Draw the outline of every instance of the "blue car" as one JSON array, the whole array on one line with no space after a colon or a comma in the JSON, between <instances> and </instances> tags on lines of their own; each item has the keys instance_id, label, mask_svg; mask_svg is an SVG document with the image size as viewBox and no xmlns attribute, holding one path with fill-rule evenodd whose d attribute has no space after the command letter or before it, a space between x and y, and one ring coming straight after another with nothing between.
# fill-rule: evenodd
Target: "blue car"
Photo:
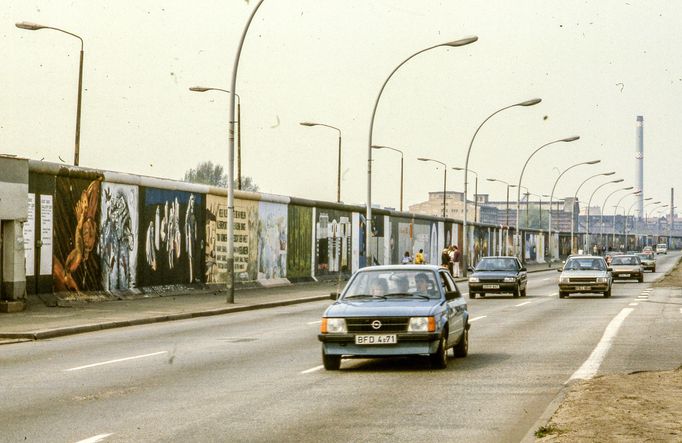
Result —
<instances>
[{"instance_id":1,"label":"blue car","mask_svg":"<svg viewBox=\"0 0 682 443\"><path fill-rule=\"evenodd\" d=\"M433 368L444 369L448 362L447 350L453 348L454 357L465 357L468 352L469 315L466 302L448 271L433 265L392 265L367 267L355 272L341 294L331 294L335 301L324 313L318 338L322 343L322 359L326 370L339 370L342 357L353 358L373 358L410 355L428 355Z\"/></svg>"}]
</instances>

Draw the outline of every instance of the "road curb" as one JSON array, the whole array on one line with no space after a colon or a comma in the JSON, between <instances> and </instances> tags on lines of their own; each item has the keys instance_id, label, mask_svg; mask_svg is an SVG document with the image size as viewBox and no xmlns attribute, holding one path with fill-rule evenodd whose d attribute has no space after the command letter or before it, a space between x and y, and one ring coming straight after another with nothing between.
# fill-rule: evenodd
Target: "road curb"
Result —
<instances>
[{"instance_id":1,"label":"road curb","mask_svg":"<svg viewBox=\"0 0 682 443\"><path fill-rule=\"evenodd\" d=\"M528 431L521 441L521 443L532 443L536 441L535 432L542 426L546 425L564 401L573 383L568 384L564 384L560 390L545 409L538 419L534 423Z\"/></svg>"},{"instance_id":2,"label":"road curb","mask_svg":"<svg viewBox=\"0 0 682 443\"><path fill-rule=\"evenodd\" d=\"M12 333L6 333L0 332L0 339L15 340L40 340L63 336L72 335L109 329L188 319L195 318L228 314L232 313L286 306L291 305L317 301L328 300L329 295L306 297L270 302L239 306L235 306L191 312L176 314L172 314L128 320L123 320L64 327L32 332ZM0 342L0 344L9 344L14 342L5 343Z\"/></svg>"}]
</instances>

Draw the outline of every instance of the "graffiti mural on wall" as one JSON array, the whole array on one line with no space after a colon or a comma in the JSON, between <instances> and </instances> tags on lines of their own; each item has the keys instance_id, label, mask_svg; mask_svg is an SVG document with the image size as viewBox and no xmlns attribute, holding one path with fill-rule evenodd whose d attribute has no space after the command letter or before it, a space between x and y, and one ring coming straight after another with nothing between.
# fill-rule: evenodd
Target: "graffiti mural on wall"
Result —
<instances>
[{"instance_id":1,"label":"graffiti mural on wall","mask_svg":"<svg viewBox=\"0 0 682 443\"><path fill-rule=\"evenodd\" d=\"M488 227L483 227L475 226L474 229L473 262L477 263L482 257L487 255L488 247Z\"/></svg>"},{"instance_id":2,"label":"graffiti mural on wall","mask_svg":"<svg viewBox=\"0 0 682 443\"><path fill-rule=\"evenodd\" d=\"M139 253L140 262L146 264L146 270L137 277L141 285L175 284L200 282L203 278L202 263L205 231L200 228L204 223L203 195L180 191L145 188L142 195L144 199L141 205L141 219L140 228L143 232L144 246Z\"/></svg>"},{"instance_id":3,"label":"graffiti mural on wall","mask_svg":"<svg viewBox=\"0 0 682 443\"><path fill-rule=\"evenodd\" d=\"M100 259L97 253L99 218L99 206L101 179L90 180L65 177L58 177L56 181L56 195L54 201L54 220L59 220L54 225L53 274L53 289L58 292L67 291L97 290L101 289Z\"/></svg>"},{"instance_id":4,"label":"graffiti mural on wall","mask_svg":"<svg viewBox=\"0 0 682 443\"><path fill-rule=\"evenodd\" d=\"M318 209L316 224L316 275L323 275L351 271L351 236L352 230L350 213L328 209Z\"/></svg>"},{"instance_id":5,"label":"graffiti mural on wall","mask_svg":"<svg viewBox=\"0 0 682 443\"><path fill-rule=\"evenodd\" d=\"M136 286L136 282L138 215L138 188L134 186L106 183L102 183L101 188L101 208L100 212L101 222L100 236L98 251L101 259L102 285L105 290L128 289Z\"/></svg>"},{"instance_id":6,"label":"graffiti mural on wall","mask_svg":"<svg viewBox=\"0 0 682 443\"><path fill-rule=\"evenodd\" d=\"M287 263L287 243L288 239L287 228L288 215L287 212L287 205L267 202L260 202L258 208L259 212L258 235L258 280L281 278L285 278L287 271L286 267Z\"/></svg>"},{"instance_id":7,"label":"graffiti mural on wall","mask_svg":"<svg viewBox=\"0 0 682 443\"><path fill-rule=\"evenodd\" d=\"M287 278L299 278L310 277L311 273L312 259L312 208L308 207L292 206L288 206L288 239L287 262Z\"/></svg>"},{"instance_id":8,"label":"graffiti mural on wall","mask_svg":"<svg viewBox=\"0 0 682 443\"><path fill-rule=\"evenodd\" d=\"M391 218L391 257L392 263L400 263L405 252L409 252L412 257L422 248L424 251L424 255L428 263L437 263L437 260L434 261L432 256L437 242L438 232L438 228L437 223L431 223L427 221L417 220L411 220L404 218Z\"/></svg>"}]
</instances>

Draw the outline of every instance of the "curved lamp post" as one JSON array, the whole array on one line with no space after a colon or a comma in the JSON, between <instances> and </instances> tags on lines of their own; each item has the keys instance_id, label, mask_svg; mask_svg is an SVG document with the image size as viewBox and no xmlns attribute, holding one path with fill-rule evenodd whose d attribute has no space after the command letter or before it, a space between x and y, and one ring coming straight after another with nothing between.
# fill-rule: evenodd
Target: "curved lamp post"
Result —
<instances>
[{"instance_id":1,"label":"curved lamp post","mask_svg":"<svg viewBox=\"0 0 682 443\"><path fill-rule=\"evenodd\" d=\"M588 201L587 212L587 221L586 246L586 250L589 251L591 245L590 238L590 210L591 202L596 192L603 187L610 184L616 183L620 183L624 181L624 179L618 179L610 181L604 183L595 188L590 197Z\"/></svg>"},{"instance_id":2,"label":"curved lamp post","mask_svg":"<svg viewBox=\"0 0 682 443\"><path fill-rule=\"evenodd\" d=\"M237 98L237 134L238 138L237 145L237 185L239 190L243 189L242 188L241 169L241 113L240 98L239 94L234 93ZM230 94L230 91L221 88L203 87L199 86L189 87L189 91L197 92L218 91Z\"/></svg>"},{"instance_id":3,"label":"curved lamp post","mask_svg":"<svg viewBox=\"0 0 682 443\"><path fill-rule=\"evenodd\" d=\"M573 165L567 168L562 172L560 174L555 181L550 195L549 210L548 234L548 238L550 254L550 262L551 264L553 251L552 246L552 238L551 234L552 226L552 203L555 190L558 183L560 179L565 173L574 168L583 165L591 165L596 164L601 162L601 160L592 160L594 161L581 162Z\"/></svg>"},{"instance_id":4,"label":"curved lamp post","mask_svg":"<svg viewBox=\"0 0 682 443\"><path fill-rule=\"evenodd\" d=\"M503 107L497 110L484 119L479 126L478 126L471 139L467 151L464 169L464 193L463 200L464 204L462 250L462 260L464 264L463 269L463 276L466 277L468 272L469 260L468 233L468 204L467 200L468 182L468 167L471 150L476 136L484 124L494 116L499 113L505 110L516 107L527 107L535 105L542 101L539 97Z\"/></svg>"},{"instance_id":5,"label":"curved lamp post","mask_svg":"<svg viewBox=\"0 0 682 443\"><path fill-rule=\"evenodd\" d=\"M600 235L602 244L606 245L605 239L604 236L604 229L603 216L606 205L606 203L611 196L618 192L626 190L631 190L635 187L630 186L628 187L616 189L609 194L607 196L604 200L604 202L601 208L600 214L600 220L601 230ZM615 220L615 216L614 214L614 218Z\"/></svg>"},{"instance_id":6,"label":"curved lamp post","mask_svg":"<svg viewBox=\"0 0 682 443\"><path fill-rule=\"evenodd\" d=\"M478 173L472 169L468 169L468 172L474 173L475 177L475 181L474 202L474 222L478 222L478 200L477 202L478 196ZM459 171L464 171L465 169L461 167L452 167L451 169ZM465 200L465 204L466 206L466 202Z\"/></svg>"},{"instance_id":7,"label":"curved lamp post","mask_svg":"<svg viewBox=\"0 0 682 443\"><path fill-rule=\"evenodd\" d=\"M382 149L386 149L394 151L400 153L401 157L400 166L400 211L403 212L403 186L404 174L403 176L404 168L404 155L403 151L398 149L386 146L380 145L373 145L372 148L377 150Z\"/></svg>"},{"instance_id":8,"label":"curved lamp post","mask_svg":"<svg viewBox=\"0 0 682 443\"><path fill-rule=\"evenodd\" d=\"M506 218L507 238L509 235L509 189L512 187L516 187L516 185L511 184L503 180L498 179L494 178L487 178L487 181L494 182L498 182L502 183L506 185L506 208L505 212ZM505 255L509 255L508 244L505 240Z\"/></svg>"},{"instance_id":9,"label":"curved lamp post","mask_svg":"<svg viewBox=\"0 0 682 443\"><path fill-rule=\"evenodd\" d=\"M83 64L84 56L84 43L82 38L76 34L54 27L48 26L27 22L22 22L14 24L18 28L28 30L32 30L49 29L61 32L70 35L79 39L81 45L79 63L79 72L78 85L77 102L76 121L75 138L74 161L75 166L79 166L80 144L80 133L81 113L82 91Z\"/></svg>"},{"instance_id":10,"label":"curved lamp post","mask_svg":"<svg viewBox=\"0 0 682 443\"><path fill-rule=\"evenodd\" d=\"M309 127L318 126L326 127L332 129L336 130L338 133L338 151L337 174L337 203L341 202L340 194L341 188L341 157L342 135L341 130L338 128L327 124L311 122L301 122L300 125Z\"/></svg>"},{"instance_id":11,"label":"curved lamp post","mask_svg":"<svg viewBox=\"0 0 682 443\"><path fill-rule=\"evenodd\" d=\"M626 213L625 223L624 232L626 238L625 240L627 245L628 222L628 219L630 215L630 213L635 204L640 203L636 200L628 209ZM646 201L654 199L652 198L654 197L650 197L642 200L642 201ZM634 219L633 221L633 226L630 228L635 228L634 223ZM634 244L637 244L637 240L636 243Z\"/></svg>"},{"instance_id":12,"label":"curved lamp post","mask_svg":"<svg viewBox=\"0 0 682 443\"><path fill-rule=\"evenodd\" d=\"M365 257L368 265L371 263L370 256L370 244L372 218L371 189L372 150L373 142L373 130L374 122L379 101L387 83L399 68L416 56L429 50L441 47L458 47L467 45L476 42L479 38L476 36L466 38L436 45L426 48L414 53L396 66L386 79L382 85L377 96L372 113L369 130L368 156L367 177L367 196L366 209L365 232Z\"/></svg>"},{"instance_id":13,"label":"curved lamp post","mask_svg":"<svg viewBox=\"0 0 682 443\"><path fill-rule=\"evenodd\" d=\"M448 167L445 163L438 160L433 159L429 158L419 158L416 160L427 162L431 161L432 162L438 163L442 165L444 169L444 180L443 197L443 201L442 218L446 218L447 215L446 210L446 193L447 175L447 171Z\"/></svg>"},{"instance_id":14,"label":"curved lamp post","mask_svg":"<svg viewBox=\"0 0 682 443\"><path fill-rule=\"evenodd\" d=\"M615 227L617 212L618 208L621 207L620 204L624 198L628 197L629 196L636 196L642 193L638 189L638 191L634 191L626 194L620 198L614 207L613 225L612 230L612 246L615 250L615 239L616 231ZM625 215L625 208L623 208L624 212L624 217ZM625 220L624 222L624 226L626 224Z\"/></svg>"},{"instance_id":15,"label":"curved lamp post","mask_svg":"<svg viewBox=\"0 0 682 443\"><path fill-rule=\"evenodd\" d=\"M542 149L548 146L556 143L565 142L571 142L579 140L580 136L574 136L566 138L553 141L545 144L536 149L528 158L524 164L519 178L517 192L516 224L515 231L515 249L514 251L516 256L519 257L520 249L520 229L519 225L520 209L520 198L522 178L528 163L534 155ZM525 257L520 257L522 261L525 261Z\"/></svg>"},{"instance_id":16,"label":"curved lamp post","mask_svg":"<svg viewBox=\"0 0 682 443\"><path fill-rule=\"evenodd\" d=\"M574 247L574 242L575 220L575 207L578 194L583 185L592 179L597 177L604 176L610 176L615 174L615 171L611 171L611 172L596 174L589 177L582 182L577 189L574 195L572 204L571 213L571 235L570 239L571 243L571 252L573 253L575 252Z\"/></svg>"},{"instance_id":17,"label":"curved lamp post","mask_svg":"<svg viewBox=\"0 0 682 443\"><path fill-rule=\"evenodd\" d=\"M227 220L227 239L226 256L227 278L226 286L227 292L227 303L234 303L234 135L236 83L240 57L247 32L254 17L257 11L262 4L264 0L259 0L250 15L242 33L237 51L235 55L233 67L231 75L229 133L228 165Z\"/></svg>"}]
</instances>

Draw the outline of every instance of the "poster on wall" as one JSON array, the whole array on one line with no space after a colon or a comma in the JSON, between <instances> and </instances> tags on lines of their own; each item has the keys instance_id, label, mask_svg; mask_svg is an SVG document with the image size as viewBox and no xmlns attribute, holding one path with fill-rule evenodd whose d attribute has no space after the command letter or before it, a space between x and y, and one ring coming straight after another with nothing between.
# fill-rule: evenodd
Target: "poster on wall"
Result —
<instances>
[{"instance_id":1,"label":"poster on wall","mask_svg":"<svg viewBox=\"0 0 682 443\"><path fill-rule=\"evenodd\" d=\"M487 255L488 247L488 228L486 227L475 226L474 229L473 262L476 263L483 257Z\"/></svg>"},{"instance_id":2,"label":"poster on wall","mask_svg":"<svg viewBox=\"0 0 682 443\"><path fill-rule=\"evenodd\" d=\"M40 195L40 233L41 249L39 269L39 275L52 275L53 240L53 231L52 227L53 223L53 200L52 195Z\"/></svg>"},{"instance_id":3,"label":"poster on wall","mask_svg":"<svg viewBox=\"0 0 682 443\"><path fill-rule=\"evenodd\" d=\"M101 261L102 281L103 290L123 290L136 287L137 283L136 278L139 217L138 210L138 190L136 186L108 183L102 183L101 187L100 218L101 222L98 249Z\"/></svg>"},{"instance_id":4,"label":"poster on wall","mask_svg":"<svg viewBox=\"0 0 682 443\"><path fill-rule=\"evenodd\" d=\"M328 209L318 209L315 228L316 242L316 275L322 275L338 273L347 273L351 272L351 251L352 243L351 214L347 212ZM371 254L376 256L383 255L383 250ZM381 223L381 227L377 226L383 230L383 223ZM383 219L382 215L376 220Z\"/></svg>"},{"instance_id":5,"label":"poster on wall","mask_svg":"<svg viewBox=\"0 0 682 443\"><path fill-rule=\"evenodd\" d=\"M288 205L288 238L287 261L287 278L292 279L310 277L312 265L312 235L313 231L312 212L312 208Z\"/></svg>"},{"instance_id":6,"label":"poster on wall","mask_svg":"<svg viewBox=\"0 0 682 443\"><path fill-rule=\"evenodd\" d=\"M23 224L23 233L25 258L26 274L27 277L34 276L35 272L35 193L28 193L27 216L27 220Z\"/></svg>"},{"instance_id":7,"label":"poster on wall","mask_svg":"<svg viewBox=\"0 0 682 443\"><path fill-rule=\"evenodd\" d=\"M138 267L142 272L138 273L138 285L143 286L165 284L197 283L203 281L203 254L205 234L204 223L204 198L202 194L164 189L144 188L140 196L143 200L140 206L140 246L138 250Z\"/></svg>"},{"instance_id":8,"label":"poster on wall","mask_svg":"<svg viewBox=\"0 0 682 443\"><path fill-rule=\"evenodd\" d=\"M101 273L101 263L97 246L99 235L101 178L92 180L59 176L56 181L56 194L54 208L54 219L60 222L54 224L53 269L53 284L55 292L70 291L74 292L99 290L102 288ZM45 231L48 223L46 208L41 195L41 225L45 223ZM45 250L41 250L41 259L48 254ZM48 224L52 224L51 216Z\"/></svg>"},{"instance_id":9,"label":"poster on wall","mask_svg":"<svg viewBox=\"0 0 682 443\"><path fill-rule=\"evenodd\" d=\"M227 247L227 206L225 198L211 195L206 195L206 202L205 227L206 228L205 263L206 283L222 283L226 282L227 268L227 261L226 257ZM235 262L235 272L238 266Z\"/></svg>"},{"instance_id":10,"label":"poster on wall","mask_svg":"<svg viewBox=\"0 0 682 443\"><path fill-rule=\"evenodd\" d=\"M265 280L282 278L286 278L287 272L287 248L288 236L287 232L288 220L287 205L283 204L267 202L260 202L258 208L258 215L259 219L258 226L258 280Z\"/></svg>"}]
</instances>

